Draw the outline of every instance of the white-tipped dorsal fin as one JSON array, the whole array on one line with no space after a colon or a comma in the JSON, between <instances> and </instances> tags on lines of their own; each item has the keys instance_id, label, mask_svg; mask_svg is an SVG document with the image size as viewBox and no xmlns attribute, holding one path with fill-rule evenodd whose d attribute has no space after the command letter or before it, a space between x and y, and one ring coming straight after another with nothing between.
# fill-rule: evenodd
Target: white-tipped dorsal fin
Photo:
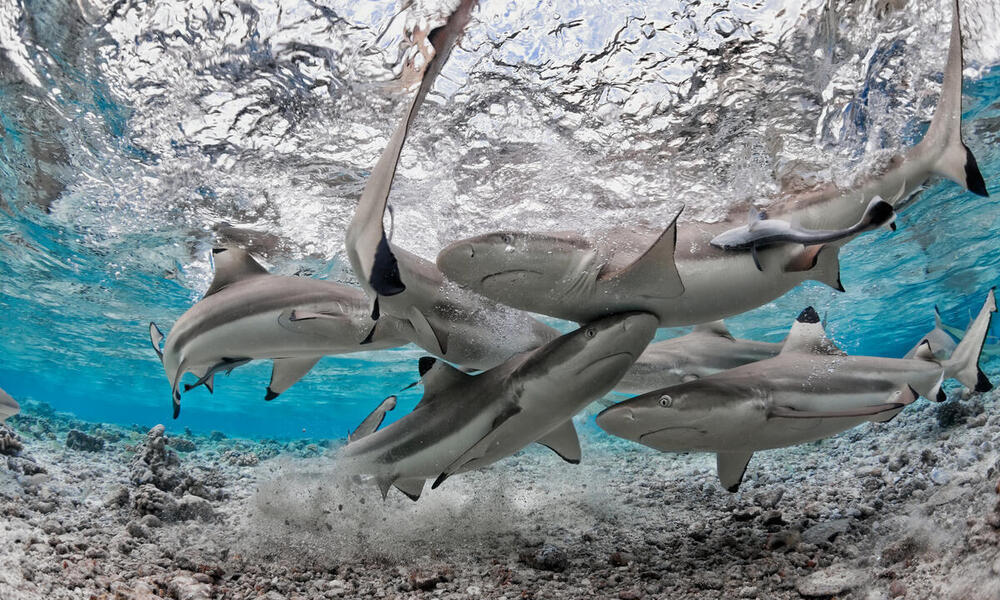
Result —
<instances>
[{"instance_id":1,"label":"white-tipped dorsal fin","mask_svg":"<svg viewBox=\"0 0 1000 600\"><path fill-rule=\"evenodd\" d=\"M726 326L723 320L718 320L710 322L699 324L694 327L692 333L704 333L711 334L733 340L734 338Z\"/></svg>"},{"instance_id":2,"label":"white-tipped dorsal fin","mask_svg":"<svg viewBox=\"0 0 1000 600\"><path fill-rule=\"evenodd\" d=\"M425 356L420 358L418 365L420 375L424 390L424 394L417 407L429 403L444 390L455 385L461 384L473 376L463 372L438 358Z\"/></svg>"},{"instance_id":3,"label":"white-tipped dorsal fin","mask_svg":"<svg viewBox=\"0 0 1000 600\"><path fill-rule=\"evenodd\" d=\"M359 424L357 428L348 435L348 443L352 442L367 436L378 430L384 420L387 413L395 408L397 401L396 395L391 395L386 398Z\"/></svg>"},{"instance_id":4,"label":"white-tipped dorsal fin","mask_svg":"<svg viewBox=\"0 0 1000 600\"><path fill-rule=\"evenodd\" d=\"M617 271L603 273L599 276L598 281L626 285L638 295L662 298L673 298L683 294L684 286L676 267L674 252L675 253L677 230L677 220L683 210L683 206L669 225L644 253L629 265Z\"/></svg>"},{"instance_id":5,"label":"white-tipped dorsal fin","mask_svg":"<svg viewBox=\"0 0 1000 600\"><path fill-rule=\"evenodd\" d=\"M418 500L422 492L425 482L425 478L401 478L394 481L392 485L398 489L413 501Z\"/></svg>"},{"instance_id":6,"label":"white-tipped dorsal fin","mask_svg":"<svg viewBox=\"0 0 1000 600\"><path fill-rule=\"evenodd\" d=\"M236 282L246 278L258 275L267 274L267 270L253 259L247 251L242 248L231 246L213 248L212 253L215 274L212 282L205 295L207 297Z\"/></svg>"},{"instance_id":7,"label":"white-tipped dorsal fin","mask_svg":"<svg viewBox=\"0 0 1000 600\"><path fill-rule=\"evenodd\" d=\"M725 489L730 492L736 492L741 484L744 475L749 461L752 456L753 452L747 451L745 452L721 452L717 454L717 471L720 482Z\"/></svg>"},{"instance_id":8,"label":"white-tipped dorsal fin","mask_svg":"<svg viewBox=\"0 0 1000 600\"><path fill-rule=\"evenodd\" d=\"M781 354L794 353L804 353L838 355L846 355L834 342L827 338L819 316L811 305L800 313L792 327L782 347Z\"/></svg>"},{"instance_id":9,"label":"white-tipped dorsal fin","mask_svg":"<svg viewBox=\"0 0 1000 600\"><path fill-rule=\"evenodd\" d=\"M930 343L928 339L923 339L914 350L912 358L916 360L922 360L931 362L940 363L935 355Z\"/></svg>"},{"instance_id":10,"label":"white-tipped dorsal fin","mask_svg":"<svg viewBox=\"0 0 1000 600\"><path fill-rule=\"evenodd\" d=\"M547 447L556 453L565 461L574 464L579 464L581 459L581 449L577 433L571 418L538 440L538 443Z\"/></svg>"},{"instance_id":11,"label":"white-tipped dorsal fin","mask_svg":"<svg viewBox=\"0 0 1000 600\"><path fill-rule=\"evenodd\" d=\"M265 400L272 400L289 388L306 374L320 360L321 356L311 357L279 358L273 360L272 376L266 391Z\"/></svg>"}]
</instances>

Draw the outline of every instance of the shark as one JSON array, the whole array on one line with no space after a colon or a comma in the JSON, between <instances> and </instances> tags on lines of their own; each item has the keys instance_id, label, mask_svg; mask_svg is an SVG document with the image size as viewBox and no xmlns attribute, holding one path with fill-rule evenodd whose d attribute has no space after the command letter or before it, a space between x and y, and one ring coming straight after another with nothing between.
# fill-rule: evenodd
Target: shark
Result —
<instances>
[{"instance_id":1,"label":"shark","mask_svg":"<svg viewBox=\"0 0 1000 600\"><path fill-rule=\"evenodd\" d=\"M20 407L16 400L2 389L0 389L0 423L4 422L9 418L20 413Z\"/></svg>"},{"instance_id":2,"label":"shark","mask_svg":"<svg viewBox=\"0 0 1000 600\"><path fill-rule=\"evenodd\" d=\"M352 442L376 431L382 424L386 416L387 412L392 411L397 406L397 396L391 394L381 402L348 436L348 443Z\"/></svg>"},{"instance_id":3,"label":"shark","mask_svg":"<svg viewBox=\"0 0 1000 600\"><path fill-rule=\"evenodd\" d=\"M214 376L255 360L270 359L274 362L271 377L265 393L265 400L272 400L299 380L324 356L397 347L408 344L413 334L409 324L391 317L382 318L373 331L368 298L361 290L333 282L310 278L272 275L243 248L230 246L213 248L214 277L205 295L179 318L166 337L155 323L150 323L150 341L162 364L171 387L174 419L180 415L180 380L186 372L199 377L196 383L186 386L185 392L202 384L213 391Z\"/></svg>"},{"instance_id":4,"label":"shark","mask_svg":"<svg viewBox=\"0 0 1000 600\"><path fill-rule=\"evenodd\" d=\"M681 208L662 232L636 227L614 229L591 237L572 232L499 231L452 242L437 255L437 265L445 276L465 287L511 307L581 323L620 311L643 311L658 315L664 328L709 322L747 311L770 302L806 280L820 281L841 292L839 249L859 234L858 230L838 239L816 244L780 243L757 249L757 253L728 251L711 245L713 239L745 223L734 208L724 220L712 223L693 221L677 223ZM847 188L828 183L812 189L784 194L769 203L768 210L772 217L808 230L842 230L857 225L874 198L887 198L894 209L900 209L933 176L944 176L981 197L989 194L974 156L961 139L962 43L958 4L954 1L950 41L939 99L928 129L919 142Z\"/></svg>"},{"instance_id":5,"label":"shark","mask_svg":"<svg viewBox=\"0 0 1000 600\"><path fill-rule=\"evenodd\" d=\"M827 338L815 310L808 306L797 318L778 356L637 396L603 410L595 421L605 432L666 452L706 451L716 453L718 474L722 486L731 492L737 491L752 455L756 451L784 447L821 439L854 427L866 421L888 422L920 395L939 402L947 399L941 387L944 378L954 378L975 391L987 391L993 387L978 366L979 358L992 315L996 310L995 295L991 289L980 313L948 360L937 360L926 339L913 359L848 356Z\"/></svg>"},{"instance_id":6,"label":"shark","mask_svg":"<svg viewBox=\"0 0 1000 600\"><path fill-rule=\"evenodd\" d=\"M372 300L372 317L377 320L383 314L407 321L415 332L415 343L433 355L462 366L477 369L492 368L516 353L540 346L558 336L558 331L524 313L500 305L448 282L434 263L409 252L393 243L385 231L384 220L394 176L406 137L424 99L470 19L476 0L462 0L443 25L431 31L426 37L434 49L434 54L426 64L416 93L411 100L404 116L369 176L345 236L345 248L352 267L364 290Z\"/></svg>"},{"instance_id":7,"label":"shark","mask_svg":"<svg viewBox=\"0 0 1000 600\"><path fill-rule=\"evenodd\" d=\"M824 244L853 236L865 231L886 225L895 230L895 210L891 204L877 196L872 199L860 221L849 227L837 230L808 230L779 219L768 219L766 212L751 208L747 225L727 230L710 241L711 245L724 250L749 250L759 271L763 270L757 255L758 248L779 243L797 243L805 246Z\"/></svg>"},{"instance_id":8,"label":"shark","mask_svg":"<svg viewBox=\"0 0 1000 600\"><path fill-rule=\"evenodd\" d=\"M924 341L928 342L933 350L936 359L942 360L951 356L957 345L957 341L942 320L938 307L935 304L934 311L935 326L922 337L921 342L919 342L904 355L904 358L913 358L921 348Z\"/></svg>"},{"instance_id":9,"label":"shark","mask_svg":"<svg viewBox=\"0 0 1000 600\"><path fill-rule=\"evenodd\" d=\"M783 342L775 343L736 338L730 333L722 320L695 326L690 334L650 344L616 385L614 391L622 393L644 393L656 389L695 380L742 365L774 357L782 350Z\"/></svg>"},{"instance_id":10,"label":"shark","mask_svg":"<svg viewBox=\"0 0 1000 600\"><path fill-rule=\"evenodd\" d=\"M424 357L418 362L424 394L412 412L386 427L347 444L339 460L346 472L375 479L384 498L393 486L415 501L420 497L427 479L434 479L433 489L454 474L484 467L536 442L551 449L570 464L580 462L581 450L572 417L596 399L609 391L644 349L656 331L657 319L647 313L624 313L597 320L533 350L517 354L496 367L472 376L434 357Z\"/></svg>"}]
</instances>

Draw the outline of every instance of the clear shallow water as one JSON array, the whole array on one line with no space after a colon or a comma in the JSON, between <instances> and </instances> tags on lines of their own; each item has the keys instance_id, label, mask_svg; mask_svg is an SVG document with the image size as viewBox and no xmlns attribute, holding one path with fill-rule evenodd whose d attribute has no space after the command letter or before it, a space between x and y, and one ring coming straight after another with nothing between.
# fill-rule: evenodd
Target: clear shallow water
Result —
<instances>
[{"instance_id":1,"label":"clear shallow water","mask_svg":"<svg viewBox=\"0 0 1000 600\"><path fill-rule=\"evenodd\" d=\"M404 98L393 76L404 26L436 6L422 5L393 19L397 6L382 2L284 2L161 2L141 4L18 2L0 13L0 123L0 386L20 400L36 399L91 420L148 424L170 421L169 385L146 337L150 319L168 327L209 286L209 247L220 239L248 243L277 271L352 281L342 253L343 233L369 169L381 151ZM449 240L499 228L574 229L589 232L628 223L665 224L684 201L686 218L713 218L747 197L767 197L787 174L846 183L875 160L912 143L933 111L950 20L941 2L911 2L899 12L854 6L831 12L824 2L607 3L558 1L514 3L484 1L467 37L453 56L407 147L394 193L397 243L430 258ZM841 252L845 295L812 283L729 323L737 335L777 341L805 304L828 314L830 333L850 352L900 357L932 324L932 306L938 303L949 323L962 327L1000 277L1000 207L947 183L935 183L901 214L899 231L867 234ZM214 396L202 390L185 395L182 419L167 426L254 436L342 437L381 399L415 379L418 349L327 358L275 403L262 400L271 365L244 366L219 382ZM995 3L963 2L967 69L964 131L994 197L1000 192L1000 38L985 24L999 22ZM420 395L408 394L389 418L400 418ZM1000 379L1000 361L986 369Z\"/></svg>"}]
</instances>

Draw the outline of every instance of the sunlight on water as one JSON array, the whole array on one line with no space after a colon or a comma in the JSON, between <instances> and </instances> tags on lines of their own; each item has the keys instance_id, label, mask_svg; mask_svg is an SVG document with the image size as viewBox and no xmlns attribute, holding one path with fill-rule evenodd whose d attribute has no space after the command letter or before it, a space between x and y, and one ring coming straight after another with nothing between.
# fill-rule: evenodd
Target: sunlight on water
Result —
<instances>
[{"instance_id":1,"label":"sunlight on water","mask_svg":"<svg viewBox=\"0 0 1000 600\"><path fill-rule=\"evenodd\" d=\"M442 11L434 2L399 13L396 3L365 1L328 6L296 0L117 3L96 1L7 4L0 12L0 312L0 385L18 398L43 401L88 419L149 425L170 419L169 386L145 334L150 320L169 326L205 291L210 280L209 249L220 240L245 244L265 260L272 272L353 281L343 253L343 234L369 170L381 152L406 98L397 79L404 29ZM525 3L484 1L413 130L394 188L395 243L428 258L454 239L502 228L599 230L638 223L662 228L684 202L686 219L717 219L736 203L771 196L788 177L844 183L920 135L935 107L950 20L945 3L933 0L906 3L750 2L618 2L542 0ZM731 320L734 334L779 341L799 310L809 303L828 316L830 333L848 351L899 357L933 325L932 306L940 305L947 323L963 328L998 278L998 206L946 182L932 184L899 218L899 231L866 234L842 252L844 295L812 282L766 306ZM415 380L419 349L409 348L328 358L276 402L262 401L271 366L257 363L220 380L214 396L200 389L185 398L185 414L173 426L250 435L339 437L354 426L382 398ZM1000 40L992 29L1000 14L993 0L963 2L967 62L964 135L995 198L1000 192ZM406 395L389 419L405 414L420 395Z\"/></svg>"}]
</instances>

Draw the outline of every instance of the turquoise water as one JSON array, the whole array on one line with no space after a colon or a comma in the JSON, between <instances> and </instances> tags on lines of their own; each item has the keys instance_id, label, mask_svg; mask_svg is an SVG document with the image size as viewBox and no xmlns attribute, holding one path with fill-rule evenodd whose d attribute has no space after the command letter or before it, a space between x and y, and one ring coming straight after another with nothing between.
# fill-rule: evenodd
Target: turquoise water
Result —
<instances>
[{"instance_id":1,"label":"turquoise water","mask_svg":"<svg viewBox=\"0 0 1000 600\"><path fill-rule=\"evenodd\" d=\"M0 315L0 386L22 402L37 400L85 419L262 437L341 437L384 397L415 380L418 348L324 358L311 373L273 403L262 400L271 364L255 363L217 380L214 396L203 389L185 395L181 419L171 422L170 387L146 336L149 320L168 328L208 287L208 251L215 240L252 229L254 246L276 272L350 280L339 244L354 201L400 102L387 85L398 39L387 7L372 3L341 11L367 35L363 51L350 51L355 30L331 34L316 26L333 18L308 12L283 22L258 5L258 21L203 23L201 42L152 34L172 27L140 11L139 26L117 12L87 14L84 20L30 2L17 6L11 31L20 47L8 46L0 83ZM505 19L523 20L538 39L550 39L551 21L592 23L594 34L562 33L559 43L513 47L509 53L541 65L551 53L570 63L610 40L619 26L599 20L596 3L547 8L539 19L484 3L482 29L455 59L464 76L446 78L443 102L430 112L433 132L415 135L419 156L403 163L397 243L430 257L451 239L504 226L551 228L553 221L586 228L602 221L656 220L672 212L673 196L656 187L676 185L704 212L738 199L739 180L768 181L777 159L759 158L768 141L754 120L767 109L690 94L648 113L615 99L612 85L594 107L578 95L569 74L551 90L528 74L521 82L500 68L511 58L471 42L503 37ZM933 324L933 305L940 306L946 323L963 328L1000 277L1000 68L996 62L970 60L966 89L964 137L975 153L993 199L978 198L947 182L933 182L900 214L898 231L867 233L840 253L845 294L811 282L768 305L729 321L734 334L779 341L800 309L810 304L828 318L828 332L850 353L901 357ZM869 58L870 76L838 85L829 101L790 103L793 92L775 94L769 123L792 123L786 153L799 147L855 173L876 150L907 147L925 125L932 103L899 82L914 71L927 79L910 79L918 89L940 71L943 29L901 15L883 24L889 32ZM662 152L627 153L618 146L625 135L664 145L681 129L702 122L680 109L724 105L730 129L707 126L689 142L698 161L672 175ZM794 44L864 49L862 43L824 30L812 4L779 25L802 39ZM770 73L766 80L808 81L819 91L837 78L807 59L795 70ZM729 15L743 15L746 44L766 38L752 11L772 16L780 2L754 9L732 2ZM708 17L692 22L707 47L731 42ZM595 170L590 180L551 165L593 153L578 168ZM635 35L638 44L675 48L669 34ZM399 418L420 398L419 388L405 393L390 419ZM249 112L217 109L241 94L252 99ZM639 200L620 190L619 173L650 195ZM640 97L651 80L643 70L627 82ZM748 172L705 169L714 160L743 166ZM587 119L603 105L620 111L597 123ZM984 363L984 371L1000 382L1000 356ZM726 178L724 193L706 198L713 177ZM470 175L461 164L488 165L491 175ZM315 46L292 48L289 39L315 38ZM616 64L642 54L626 49L612 57ZM159 53L128 52L154 41ZM552 97L578 109L552 109ZM552 135L536 143L529 140L538 129ZM375 43L373 33L388 27L391 33ZM994 323L990 344L999 343L1000 328ZM162 11L186 9L162 2ZM866 15L840 15L849 23ZM680 333L662 329L660 340ZM762 75L748 68L746 81ZM897 69L885 76L882 62Z\"/></svg>"}]
</instances>

